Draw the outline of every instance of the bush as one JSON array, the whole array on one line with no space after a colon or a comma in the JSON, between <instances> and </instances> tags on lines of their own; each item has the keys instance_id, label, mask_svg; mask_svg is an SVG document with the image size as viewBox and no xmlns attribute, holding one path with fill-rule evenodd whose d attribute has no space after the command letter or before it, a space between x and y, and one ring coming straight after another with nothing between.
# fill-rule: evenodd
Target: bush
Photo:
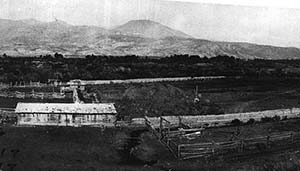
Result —
<instances>
[{"instance_id":1,"label":"bush","mask_svg":"<svg viewBox=\"0 0 300 171\"><path fill-rule=\"evenodd\" d=\"M261 118L261 121L262 123L269 122L273 121L273 118L269 117L265 117Z\"/></svg>"},{"instance_id":2,"label":"bush","mask_svg":"<svg viewBox=\"0 0 300 171\"><path fill-rule=\"evenodd\" d=\"M275 115L274 117L267 117L261 118L261 122L269 122L280 121L281 120L280 116Z\"/></svg>"},{"instance_id":3,"label":"bush","mask_svg":"<svg viewBox=\"0 0 300 171\"><path fill-rule=\"evenodd\" d=\"M236 119L232 120L231 124L235 126L238 126L242 124L242 123L239 119Z\"/></svg>"},{"instance_id":4,"label":"bush","mask_svg":"<svg viewBox=\"0 0 300 171\"><path fill-rule=\"evenodd\" d=\"M251 118L246 122L248 123L245 123L250 125L255 123L255 119Z\"/></svg>"},{"instance_id":5,"label":"bush","mask_svg":"<svg viewBox=\"0 0 300 171\"><path fill-rule=\"evenodd\" d=\"M273 121L280 121L281 120L280 116L275 115L273 118Z\"/></svg>"}]
</instances>

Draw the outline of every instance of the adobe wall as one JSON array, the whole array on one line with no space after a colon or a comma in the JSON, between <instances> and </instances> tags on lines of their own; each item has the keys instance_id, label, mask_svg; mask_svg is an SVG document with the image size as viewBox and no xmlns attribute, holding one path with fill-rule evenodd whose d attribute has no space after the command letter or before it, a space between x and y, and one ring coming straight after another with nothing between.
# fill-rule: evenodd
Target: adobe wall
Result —
<instances>
[{"instance_id":1,"label":"adobe wall","mask_svg":"<svg viewBox=\"0 0 300 171\"><path fill-rule=\"evenodd\" d=\"M234 119L239 119L240 121L245 123L251 119L253 119L256 121L261 121L263 117L264 118L268 117L271 118L275 116L279 116L282 119L286 117L287 118L296 118L300 117L300 108L290 108L292 109L287 109L269 110L256 112L240 113L227 114L219 115L208 115L186 116L163 116L163 118L169 121L173 127L178 126L180 122L184 124L189 125L193 127L208 126L208 127L221 126L227 125L231 123ZM160 118L158 117L148 117L151 122L155 127L159 127L160 122ZM145 123L144 118L135 118L131 120L133 124L143 124Z\"/></svg>"}]
</instances>

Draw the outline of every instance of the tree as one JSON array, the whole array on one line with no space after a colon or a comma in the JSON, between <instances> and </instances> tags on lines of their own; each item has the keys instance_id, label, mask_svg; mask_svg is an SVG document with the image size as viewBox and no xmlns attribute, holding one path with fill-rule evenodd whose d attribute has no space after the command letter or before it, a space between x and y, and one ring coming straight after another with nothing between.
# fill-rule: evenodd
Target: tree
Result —
<instances>
[{"instance_id":1,"label":"tree","mask_svg":"<svg viewBox=\"0 0 300 171\"><path fill-rule=\"evenodd\" d=\"M65 57L61 54L57 53L54 54L55 59L63 59Z\"/></svg>"}]
</instances>

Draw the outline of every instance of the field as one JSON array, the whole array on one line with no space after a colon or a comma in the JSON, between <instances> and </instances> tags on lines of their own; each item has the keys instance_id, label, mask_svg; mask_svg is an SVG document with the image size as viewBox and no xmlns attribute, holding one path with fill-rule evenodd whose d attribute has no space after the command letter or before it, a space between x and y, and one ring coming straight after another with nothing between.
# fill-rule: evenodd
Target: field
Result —
<instances>
[{"instance_id":1,"label":"field","mask_svg":"<svg viewBox=\"0 0 300 171\"><path fill-rule=\"evenodd\" d=\"M93 88L86 90L97 92L99 97L106 102L112 101L116 103L119 108L119 113L126 116L138 117L143 116L143 113L148 113L148 116L175 115L187 115L235 113L256 111L277 109L299 107L300 88L299 90L300 80L298 79L258 78L226 78L207 81L193 81L175 82L155 84L146 84L140 85L136 84L128 85L123 85L119 84L106 86L101 86L101 88ZM198 94L201 94L199 103L195 104L194 100L196 96L195 91L196 87L198 87Z\"/></svg>"},{"instance_id":2,"label":"field","mask_svg":"<svg viewBox=\"0 0 300 171\"><path fill-rule=\"evenodd\" d=\"M138 117L143 116L145 112L149 116L172 115L188 115L232 113L246 112L286 108L299 107L300 87L300 79L292 78L253 77L239 78L229 78L210 80L196 80L158 83L130 84L115 84L87 86L85 91L82 92L85 102L92 102L94 92L101 102L114 102L116 105L121 116ZM4 96L0 97L0 108L14 108L18 102L72 102L72 94L68 93L65 99L17 98L6 97ZM35 88L19 88L13 88L1 89L0 94L5 94L18 92L22 92L29 94L33 91L37 93L50 93L54 92L59 93L59 87ZM200 100L198 104L194 104L194 100L196 96L195 90L198 86L197 94L201 94Z\"/></svg>"}]
</instances>

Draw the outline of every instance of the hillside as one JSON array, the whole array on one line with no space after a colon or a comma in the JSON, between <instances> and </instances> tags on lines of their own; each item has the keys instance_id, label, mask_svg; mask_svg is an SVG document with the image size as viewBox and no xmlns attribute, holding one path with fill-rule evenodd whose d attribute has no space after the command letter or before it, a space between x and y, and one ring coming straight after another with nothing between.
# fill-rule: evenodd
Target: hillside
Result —
<instances>
[{"instance_id":1,"label":"hillside","mask_svg":"<svg viewBox=\"0 0 300 171\"><path fill-rule=\"evenodd\" d=\"M32 19L22 20L8 20L0 19L0 54L6 54L12 56L36 56L48 54L52 54L56 52L66 55L77 55L81 56L93 54L100 55L129 55L133 54L143 56L168 56L174 54L186 54L213 57L219 55L228 55L246 59L257 58L277 59L300 58L300 50L297 48L269 46L246 43L218 42L192 38L186 34L150 20L136 20L130 21L122 25L110 30L94 26L77 26L71 25L63 21L57 20L53 22L43 22Z\"/></svg>"}]
</instances>

